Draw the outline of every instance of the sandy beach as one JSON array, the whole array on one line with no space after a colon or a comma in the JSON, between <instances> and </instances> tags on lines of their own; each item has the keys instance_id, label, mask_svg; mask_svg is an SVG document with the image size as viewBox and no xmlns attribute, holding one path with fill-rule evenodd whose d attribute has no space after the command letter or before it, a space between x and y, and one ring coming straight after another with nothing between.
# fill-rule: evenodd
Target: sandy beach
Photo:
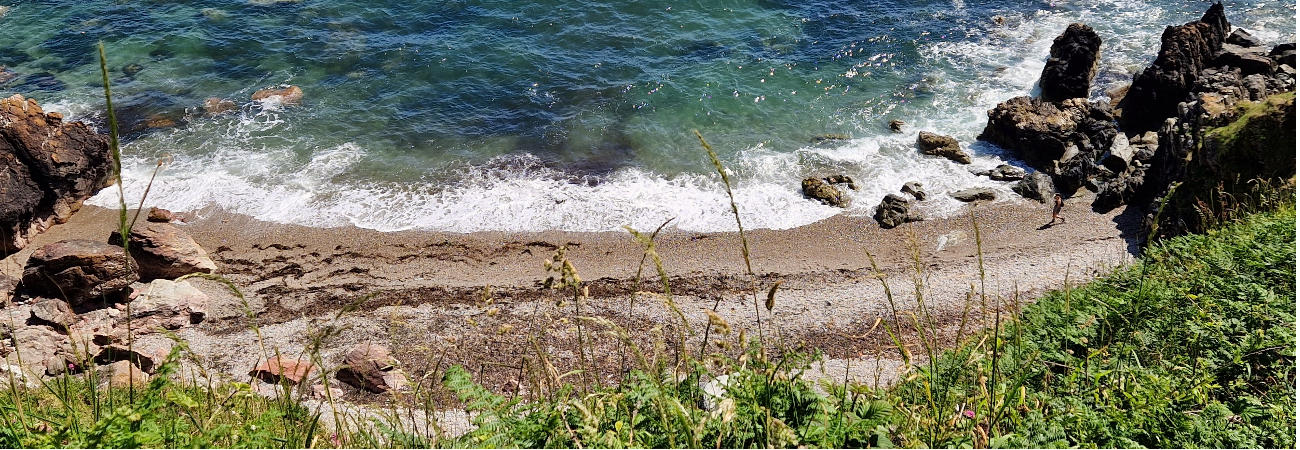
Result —
<instances>
[{"instance_id":1,"label":"sandy beach","mask_svg":"<svg viewBox=\"0 0 1300 450\"><path fill-rule=\"evenodd\" d=\"M670 355L680 330L686 332L687 349L700 349L711 308L734 329L726 336L713 335L709 341L734 341L741 329L752 339L762 332L770 346L816 350L827 357L809 376L834 375L871 383L887 382L897 377L901 359L875 321L892 317L890 304L866 254L874 255L901 311L915 310L918 276L926 311L949 342L980 324L980 313L1014 309L1044 291L1088 280L1132 260L1140 218L1115 212L1100 215L1088 209L1089 197L1067 200L1064 224L1042 227L1050 216L1047 206L1023 200L973 206L980 232L984 274L983 282L970 215L932 219L884 231L869 218L840 216L791 230L755 230L747 232L755 277L748 277L737 233L690 233L667 229L655 239L675 302L692 328L684 331L667 305L653 265L647 259L640 286L635 281L643 250L628 233L495 233L379 232L356 228L313 228L264 222L215 210L188 212L189 223L182 225L214 258L221 274L240 288L248 307L217 281L192 279L211 299L206 322L180 332L207 367L241 380L258 360L257 339L286 355L302 352L322 333L330 330L320 349L326 360L338 359L348 346L365 340L386 343L416 378L436 368L457 364L477 370L486 386L506 393L519 389L523 361L535 351L530 342L539 337L561 372L577 365L575 316L601 316L626 329L640 344L664 343ZM0 270L17 275L30 252L44 244L70 238L105 239L115 228L117 211L87 206L68 221L38 236L29 248L4 260ZM576 313L567 293L543 288L544 263L562 245L590 293ZM619 341L604 330L584 327L603 381L615 382L628 363ZM755 309L772 284L779 280L773 310ZM368 395L355 391L349 395L364 402Z\"/></svg>"}]
</instances>

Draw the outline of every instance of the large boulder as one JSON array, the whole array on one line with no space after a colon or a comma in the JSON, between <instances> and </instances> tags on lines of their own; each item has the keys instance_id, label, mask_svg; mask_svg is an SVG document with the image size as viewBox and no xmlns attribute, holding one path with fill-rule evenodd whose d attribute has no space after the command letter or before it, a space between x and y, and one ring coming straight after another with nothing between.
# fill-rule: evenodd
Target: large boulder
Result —
<instances>
[{"instance_id":1,"label":"large boulder","mask_svg":"<svg viewBox=\"0 0 1300 450\"><path fill-rule=\"evenodd\" d=\"M64 123L60 113L45 113L35 100L15 95L0 101L0 200L0 241L0 258L25 247L30 237L48 228L51 224L64 222L91 196L111 183L112 162L106 139L81 122Z\"/></svg>"},{"instance_id":2,"label":"large boulder","mask_svg":"<svg viewBox=\"0 0 1300 450\"><path fill-rule=\"evenodd\" d=\"M186 281L172 281L158 278L136 293L130 303L119 305L118 309L131 311L128 316L133 322L134 327L141 330L151 330L160 328L174 330L185 326L202 322L206 316L206 307L209 297Z\"/></svg>"},{"instance_id":3,"label":"large boulder","mask_svg":"<svg viewBox=\"0 0 1300 450\"><path fill-rule=\"evenodd\" d=\"M1049 176L1041 172L1034 172L1027 175L1017 183L1012 186L1012 190L1023 197L1045 203L1054 197L1055 189L1052 180Z\"/></svg>"},{"instance_id":4,"label":"large boulder","mask_svg":"<svg viewBox=\"0 0 1300 450\"><path fill-rule=\"evenodd\" d=\"M123 248L89 240L66 240L44 246L32 254L25 267L22 280L22 288L38 295L64 299L74 306L105 300L111 302L119 300L132 283L139 279L134 260L124 253Z\"/></svg>"},{"instance_id":5,"label":"large boulder","mask_svg":"<svg viewBox=\"0 0 1300 450\"><path fill-rule=\"evenodd\" d=\"M29 325L45 325L66 334L70 326L77 322L78 318L68 303L57 299L39 299L26 306L30 311L30 315L25 323Z\"/></svg>"},{"instance_id":6,"label":"large boulder","mask_svg":"<svg viewBox=\"0 0 1300 450\"><path fill-rule=\"evenodd\" d=\"M1221 49L1231 27L1226 17L1222 3L1214 3L1200 19L1180 26L1166 28L1162 36L1160 50L1154 63L1136 76L1129 90L1119 105L1122 125L1126 131L1137 132L1155 130L1167 118L1175 115L1177 104L1182 101L1195 82L1200 71L1210 65Z\"/></svg>"},{"instance_id":7,"label":"large boulder","mask_svg":"<svg viewBox=\"0 0 1300 450\"><path fill-rule=\"evenodd\" d=\"M986 174L991 179L997 181L1014 181L1023 179L1026 173L1024 169L1006 164L1000 164Z\"/></svg>"},{"instance_id":8,"label":"large boulder","mask_svg":"<svg viewBox=\"0 0 1300 450\"><path fill-rule=\"evenodd\" d=\"M926 155L936 156L940 156L962 164L970 164L972 161L971 156L962 150L958 142L955 138L948 136L923 131L918 134L918 145L922 153Z\"/></svg>"},{"instance_id":9,"label":"large boulder","mask_svg":"<svg viewBox=\"0 0 1300 450\"><path fill-rule=\"evenodd\" d=\"M377 393L382 393L401 388L406 382L406 378L403 372L396 367L396 361L390 354L389 350L381 345L367 342L356 345L349 349L345 356L344 365L335 376L341 381L355 387Z\"/></svg>"},{"instance_id":10,"label":"large boulder","mask_svg":"<svg viewBox=\"0 0 1300 450\"><path fill-rule=\"evenodd\" d=\"M211 273L216 271L216 265L207 255L206 251L201 247L186 233L178 227L169 223L153 222L145 222L135 226L129 235L130 243L129 248L140 267L140 277L145 280L175 278L193 273ZM121 235L115 232L110 235L109 244L121 245Z\"/></svg>"},{"instance_id":11,"label":"large boulder","mask_svg":"<svg viewBox=\"0 0 1300 450\"><path fill-rule=\"evenodd\" d=\"M1031 167L1051 175L1062 193L1072 194L1096 173L1095 163L1113 144L1119 133L1108 105L1102 102L1090 102L1080 97L1057 103L1021 96L1001 103L988 113L989 120L980 138L1012 151L1018 158L1028 162Z\"/></svg>"},{"instance_id":12,"label":"large boulder","mask_svg":"<svg viewBox=\"0 0 1300 450\"><path fill-rule=\"evenodd\" d=\"M1050 53L1040 79L1041 92L1044 100L1056 102L1072 98L1088 98L1091 83L1097 72L1097 66L1100 55L1101 39L1092 28L1080 23L1075 23L1068 26L1066 30L1054 40Z\"/></svg>"},{"instance_id":13,"label":"large boulder","mask_svg":"<svg viewBox=\"0 0 1300 450\"><path fill-rule=\"evenodd\" d=\"M1243 47L1264 47L1264 42L1248 33L1244 29L1238 28L1231 33L1225 40L1226 44L1231 44Z\"/></svg>"},{"instance_id":14,"label":"large boulder","mask_svg":"<svg viewBox=\"0 0 1300 450\"><path fill-rule=\"evenodd\" d=\"M922 220L921 216L914 210L911 203L904 197L894 194L887 194L875 210L873 217L879 224L883 228L888 229L893 228L908 222L914 222Z\"/></svg>"},{"instance_id":15,"label":"large boulder","mask_svg":"<svg viewBox=\"0 0 1300 450\"><path fill-rule=\"evenodd\" d=\"M19 325L6 340L0 343L0 354L5 355L5 363L15 367L22 367L25 372L36 377L61 375L67 371L70 364L75 364L78 360L75 356L69 337L48 326L38 325ZM17 348L8 347L13 343L17 343Z\"/></svg>"},{"instance_id":16,"label":"large boulder","mask_svg":"<svg viewBox=\"0 0 1300 450\"><path fill-rule=\"evenodd\" d=\"M1267 49L1263 47L1242 47L1237 45L1224 43L1212 62L1213 66L1226 66L1239 68L1244 75L1259 74L1271 74L1277 69L1277 63L1267 55Z\"/></svg>"}]
</instances>

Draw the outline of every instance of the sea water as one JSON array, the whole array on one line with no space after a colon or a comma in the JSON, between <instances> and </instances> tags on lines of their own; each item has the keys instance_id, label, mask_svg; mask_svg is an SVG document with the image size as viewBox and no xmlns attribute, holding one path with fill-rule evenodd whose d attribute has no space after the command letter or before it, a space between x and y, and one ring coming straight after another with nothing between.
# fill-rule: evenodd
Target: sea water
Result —
<instances>
[{"instance_id":1,"label":"sea water","mask_svg":"<svg viewBox=\"0 0 1300 450\"><path fill-rule=\"evenodd\" d=\"M779 229L800 226L838 214L869 215L882 197L915 180L932 194L919 208L930 217L958 213L962 204L941 193L973 186L992 187L1004 201L1015 201L1008 184L971 174L1003 163L1022 164L997 147L977 141L988 110L1004 99L1033 93L1053 39L1074 21L1091 25L1104 39L1100 66L1091 96L1099 101L1154 59L1163 27L1198 19L1209 1L1051 0L704 1L486 0L477 1L307 0L296 1L0 0L0 63L14 78L0 85L0 95L20 93L72 118L104 126L102 90L95 44L102 41L107 49L115 102L124 127L124 183L128 204L137 203L159 160L165 160L146 203L179 211L215 206L269 221L327 227L349 225L382 230L616 230L625 225L646 229L673 218L672 227L693 231L727 231L735 227L725 191L692 130L699 130L722 156L746 227ZM1295 41L1295 2L1242 0L1225 2L1229 21L1271 44ZM802 198L801 178L846 173L858 182L847 210ZM919 154L914 143L920 130L955 136L975 159L969 166ZM284 84L300 86L305 94L300 105L249 101L252 92ZM237 111L206 115L201 105L212 96L236 102ZM116 206L116 188L91 199L90 204ZM893 133L886 124L893 119L905 121L904 133ZM850 139L814 142L823 135L846 135Z\"/></svg>"}]
</instances>

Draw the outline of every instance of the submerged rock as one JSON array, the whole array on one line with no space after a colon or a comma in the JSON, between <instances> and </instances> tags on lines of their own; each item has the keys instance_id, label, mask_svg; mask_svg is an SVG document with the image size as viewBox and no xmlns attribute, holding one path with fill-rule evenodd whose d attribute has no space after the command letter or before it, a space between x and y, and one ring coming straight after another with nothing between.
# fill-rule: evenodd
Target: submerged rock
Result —
<instances>
[{"instance_id":1,"label":"submerged rock","mask_svg":"<svg viewBox=\"0 0 1300 450\"><path fill-rule=\"evenodd\" d=\"M810 142L815 145L821 145L836 142L846 141L852 138L846 134L832 133L830 134L825 134L814 136L810 139Z\"/></svg>"},{"instance_id":2,"label":"submerged rock","mask_svg":"<svg viewBox=\"0 0 1300 450\"><path fill-rule=\"evenodd\" d=\"M232 101L216 97L212 97L205 100L203 106L205 113L209 115L216 115L237 110L239 109L238 105Z\"/></svg>"},{"instance_id":3,"label":"submerged rock","mask_svg":"<svg viewBox=\"0 0 1300 450\"><path fill-rule=\"evenodd\" d=\"M940 156L962 164L970 164L972 161L970 155L963 151L956 139L948 136L923 131L918 134L918 145L922 153L926 155L936 156Z\"/></svg>"},{"instance_id":4,"label":"submerged rock","mask_svg":"<svg viewBox=\"0 0 1300 450\"><path fill-rule=\"evenodd\" d=\"M1043 100L1057 102L1072 98L1087 98L1092 81L1096 74L1100 55L1101 39L1092 28L1080 23L1075 23L1068 26L1066 30L1054 40L1050 53L1040 79L1040 84Z\"/></svg>"},{"instance_id":5,"label":"submerged rock","mask_svg":"<svg viewBox=\"0 0 1300 450\"><path fill-rule=\"evenodd\" d=\"M278 89L274 88L270 88L257 91L251 96L251 100L256 101L276 101L286 105L295 105L300 103L304 95L303 91L300 87L292 85L285 85Z\"/></svg>"},{"instance_id":6,"label":"submerged rock","mask_svg":"<svg viewBox=\"0 0 1300 450\"><path fill-rule=\"evenodd\" d=\"M31 236L43 231L53 224L65 222L91 196L111 184L112 165L106 139L81 122L64 123L60 114L44 112L35 101L16 95L0 100L0 200L0 240L0 257L26 247Z\"/></svg>"},{"instance_id":7,"label":"submerged rock","mask_svg":"<svg viewBox=\"0 0 1300 450\"><path fill-rule=\"evenodd\" d=\"M905 124L902 120L894 119L888 123L890 130L897 133L901 133L902 129Z\"/></svg>"}]
</instances>

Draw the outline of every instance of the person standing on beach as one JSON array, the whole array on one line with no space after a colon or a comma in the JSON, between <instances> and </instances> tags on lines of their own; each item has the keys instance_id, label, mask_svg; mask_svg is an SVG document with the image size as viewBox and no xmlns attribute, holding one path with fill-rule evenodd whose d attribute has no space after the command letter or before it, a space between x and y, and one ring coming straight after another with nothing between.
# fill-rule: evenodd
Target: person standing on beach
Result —
<instances>
[{"instance_id":1,"label":"person standing on beach","mask_svg":"<svg viewBox=\"0 0 1300 450\"><path fill-rule=\"evenodd\" d=\"M1059 215L1063 208L1063 199L1059 193L1054 195L1052 217L1049 225L1055 224L1058 219L1063 223L1065 223L1064 217Z\"/></svg>"}]
</instances>

